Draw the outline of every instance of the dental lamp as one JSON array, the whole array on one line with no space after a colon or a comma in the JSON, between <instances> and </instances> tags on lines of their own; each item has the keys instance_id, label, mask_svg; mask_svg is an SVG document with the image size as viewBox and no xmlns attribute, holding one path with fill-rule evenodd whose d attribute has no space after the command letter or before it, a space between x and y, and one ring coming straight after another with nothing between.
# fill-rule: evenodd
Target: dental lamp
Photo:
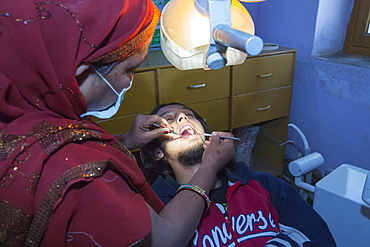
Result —
<instances>
[{"instance_id":1,"label":"dental lamp","mask_svg":"<svg viewBox=\"0 0 370 247\"><path fill-rule=\"evenodd\" d=\"M248 55L257 55L263 50L263 42L261 38L254 35L254 23L249 13L241 3L237 0L170 0L163 9L160 24L160 39L162 51L169 62L179 69L183 70L201 68L207 70L211 69L215 70L220 69L227 65L235 65L243 63ZM247 2L260 2L258 1L244 1Z\"/></svg>"}]
</instances>

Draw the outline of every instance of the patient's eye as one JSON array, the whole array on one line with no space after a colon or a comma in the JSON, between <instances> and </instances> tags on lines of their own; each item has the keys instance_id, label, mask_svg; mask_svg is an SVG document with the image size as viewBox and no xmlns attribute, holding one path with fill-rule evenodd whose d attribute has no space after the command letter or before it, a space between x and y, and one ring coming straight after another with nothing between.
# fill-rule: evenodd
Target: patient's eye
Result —
<instances>
[{"instance_id":1,"label":"patient's eye","mask_svg":"<svg viewBox=\"0 0 370 247\"><path fill-rule=\"evenodd\" d=\"M166 122L170 122L169 123L173 121L174 119L174 117L170 115L166 115L162 117L168 121Z\"/></svg>"},{"instance_id":2,"label":"patient's eye","mask_svg":"<svg viewBox=\"0 0 370 247\"><path fill-rule=\"evenodd\" d=\"M193 112L184 112L185 115L189 118L195 118L195 114L194 116Z\"/></svg>"}]
</instances>

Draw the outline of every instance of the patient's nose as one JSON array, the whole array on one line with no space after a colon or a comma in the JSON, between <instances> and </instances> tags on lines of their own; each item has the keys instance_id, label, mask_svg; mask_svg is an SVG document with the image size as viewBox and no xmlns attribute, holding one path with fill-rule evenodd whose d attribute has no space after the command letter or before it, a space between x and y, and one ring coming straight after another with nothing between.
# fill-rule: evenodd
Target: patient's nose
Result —
<instances>
[{"instance_id":1,"label":"patient's nose","mask_svg":"<svg viewBox=\"0 0 370 247\"><path fill-rule=\"evenodd\" d=\"M183 121L188 121L188 117L184 113L180 112L178 115L177 120L178 123L185 122Z\"/></svg>"}]
</instances>

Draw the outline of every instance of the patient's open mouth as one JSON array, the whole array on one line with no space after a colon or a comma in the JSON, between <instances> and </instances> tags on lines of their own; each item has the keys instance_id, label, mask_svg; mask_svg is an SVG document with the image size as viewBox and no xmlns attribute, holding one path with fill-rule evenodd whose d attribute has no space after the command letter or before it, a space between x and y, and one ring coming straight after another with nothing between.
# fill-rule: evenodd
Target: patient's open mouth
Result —
<instances>
[{"instance_id":1,"label":"patient's open mouth","mask_svg":"<svg viewBox=\"0 0 370 247\"><path fill-rule=\"evenodd\" d=\"M197 134L196 130L191 127L193 126L187 125L185 126L183 126L179 132L183 137L188 137L197 136Z\"/></svg>"}]
</instances>

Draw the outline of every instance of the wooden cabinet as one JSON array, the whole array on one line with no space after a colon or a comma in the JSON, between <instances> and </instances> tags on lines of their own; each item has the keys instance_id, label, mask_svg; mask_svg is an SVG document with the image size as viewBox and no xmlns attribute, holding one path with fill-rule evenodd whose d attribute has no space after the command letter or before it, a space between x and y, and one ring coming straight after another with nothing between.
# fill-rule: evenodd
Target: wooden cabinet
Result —
<instances>
[{"instance_id":1,"label":"wooden cabinet","mask_svg":"<svg viewBox=\"0 0 370 247\"><path fill-rule=\"evenodd\" d=\"M102 120L95 118L92 119L111 133L114 134L120 133L128 131L135 118L137 114L149 114L154 108L158 104L157 95L156 70L149 70L136 73L134 76L134 81L131 89L126 92L124 99L121 106L119 110L115 116L111 118L106 120Z\"/></svg>"},{"instance_id":2,"label":"wooden cabinet","mask_svg":"<svg viewBox=\"0 0 370 247\"><path fill-rule=\"evenodd\" d=\"M206 119L207 124L215 130L229 130L229 108L230 86L230 66L216 71L206 71L201 69L181 71L175 68L158 69L158 86L159 102L160 104L164 103L177 102L190 106L202 116Z\"/></svg>"},{"instance_id":3,"label":"wooden cabinet","mask_svg":"<svg viewBox=\"0 0 370 247\"><path fill-rule=\"evenodd\" d=\"M262 56L260 57L254 57L248 58L242 65L233 66L233 77L234 95L239 95L267 90L287 86L291 86L292 82L292 76L295 53L286 53L286 54Z\"/></svg>"},{"instance_id":4,"label":"wooden cabinet","mask_svg":"<svg viewBox=\"0 0 370 247\"><path fill-rule=\"evenodd\" d=\"M186 105L188 106L194 110L204 118L206 123L214 130L229 130L229 98L223 98L221 99L213 100L211 101L203 102L188 104Z\"/></svg>"},{"instance_id":5,"label":"wooden cabinet","mask_svg":"<svg viewBox=\"0 0 370 247\"><path fill-rule=\"evenodd\" d=\"M230 95L230 67L226 67L222 69L214 71L206 71L201 69L181 71L175 68L163 69L159 69L159 98L161 102L181 102L185 104L208 101L223 98L228 98Z\"/></svg>"},{"instance_id":6,"label":"wooden cabinet","mask_svg":"<svg viewBox=\"0 0 370 247\"><path fill-rule=\"evenodd\" d=\"M283 171L285 155L285 146L280 145L286 141L287 131L287 125L289 120L289 116L292 88L295 59L295 51L283 48L276 51L268 52L264 52L257 56L248 58L243 64L232 67L231 111L230 122L231 129L247 125L256 124L260 125L260 131L253 152L253 169L267 171L275 175L280 176Z\"/></svg>"},{"instance_id":7,"label":"wooden cabinet","mask_svg":"<svg viewBox=\"0 0 370 247\"><path fill-rule=\"evenodd\" d=\"M291 87L283 87L269 90L242 95L234 96L232 100L232 128L240 127L246 125L253 124L289 115L290 98L291 92Z\"/></svg>"},{"instance_id":8,"label":"wooden cabinet","mask_svg":"<svg viewBox=\"0 0 370 247\"><path fill-rule=\"evenodd\" d=\"M280 48L273 51L265 51L258 55L250 57L241 65L229 66L219 70L205 70L201 69L181 71L170 65L159 50L149 52L147 59L136 71L132 88L126 93L124 101L118 113L112 118L108 120L93 119L112 134L128 131L137 114L148 114L156 105L164 103L177 102L187 105L204 117L208 125L214 130L225 130L230 131L234 128L254 124L260 124L260 131L254 151L253 170L264 170L278 176L282 174L285 154L285 146L279 145L286 141L295 59L295 50L286 48Z\"/></svg>"}]
</instances>

